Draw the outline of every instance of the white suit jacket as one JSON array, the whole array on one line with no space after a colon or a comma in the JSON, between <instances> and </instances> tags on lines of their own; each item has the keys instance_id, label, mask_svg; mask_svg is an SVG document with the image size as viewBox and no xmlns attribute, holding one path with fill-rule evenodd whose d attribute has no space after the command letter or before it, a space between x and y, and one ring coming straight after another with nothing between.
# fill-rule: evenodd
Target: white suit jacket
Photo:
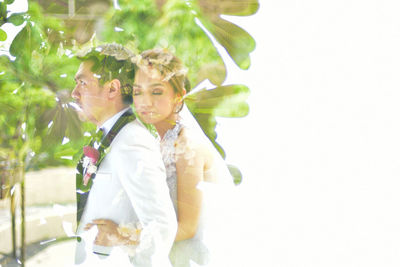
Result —
<instances>
[{"instance_id":1,"label":"white suit jacket","mask_svg":"<svg viewBox=\"0 0 400 267\"><path fill-rule=\"evenodd\" d=\"M77 234L83 237L82 241L77 243L76 256L75 260L77 264L85 263L87 259L97 256L93 252L112 255L114 248L92 245L94 236L89 234L90 230L85 232L83 228L94 219L109 219L118 224L126 224L140 222L143 228L140 243L136 249L135 255L130 258L133 266L142 267L165 267L170 266L168 255L174 241L177 229L176 215L170 198L166 179L165 168L155 139L143 125L137 119L123 127L111 143L110 148L99 167L90 192L78 229Z\"/></svg>"}]
</instances>

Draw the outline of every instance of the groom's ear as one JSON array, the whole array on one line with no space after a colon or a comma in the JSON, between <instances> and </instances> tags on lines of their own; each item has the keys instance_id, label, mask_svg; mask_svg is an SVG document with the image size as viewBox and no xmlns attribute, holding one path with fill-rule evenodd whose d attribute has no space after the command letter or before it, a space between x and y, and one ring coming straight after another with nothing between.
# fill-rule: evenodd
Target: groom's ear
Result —
<instances>
[{"instance_id":1,"label":"groom's ear","mask_svg":"<svg viewBox=\"0 0 400 267\"><path fill-rule=\"evenodd\" d=\"M115 98L115 97L120 95L121 94L120 90L121 88L121 84L119 80L118 79L114 79L111 81L110 82L108 90L108 95L110 99Z\"/></svg>"}]
</instances>

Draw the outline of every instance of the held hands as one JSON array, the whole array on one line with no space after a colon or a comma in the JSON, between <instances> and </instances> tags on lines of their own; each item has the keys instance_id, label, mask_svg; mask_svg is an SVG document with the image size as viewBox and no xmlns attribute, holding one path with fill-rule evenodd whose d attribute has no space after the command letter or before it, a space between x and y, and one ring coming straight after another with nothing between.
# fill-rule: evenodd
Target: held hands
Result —
<instances>
[{"instance_id":1,"label":"held hands","mask_svg":"<svg viewBox=\"0 0 400 267\"><path fill-rule=\"evenodd\" d=\"M130 245L128 246L137 245L139 242L141 229L139 226L138 228L129 226L130 225L120 226L111 220L105 219L97 219L86 225L84 229L86 231L90 229L94 226L96 226L98 230L97 236L96 236L94 244L104 246L113 246Z\"/></svg>"}]
</instances>

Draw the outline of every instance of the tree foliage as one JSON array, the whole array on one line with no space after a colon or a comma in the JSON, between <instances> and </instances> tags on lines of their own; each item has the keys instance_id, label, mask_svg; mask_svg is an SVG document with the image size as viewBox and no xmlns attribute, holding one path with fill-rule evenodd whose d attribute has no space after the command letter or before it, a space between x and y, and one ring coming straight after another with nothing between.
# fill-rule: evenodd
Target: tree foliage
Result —
<instances>
[{"instance_id":1,"label":"tree foliage","mask_svg":"<svg viewBox=\"0 0 400 267\"><path fill-rule=\"evenodd\" d=\"M72 78L76 68L76 59L67 56L59 51L63 39L62 32L65 28L62 21L54 18L45 19L39 6L34 3L30 3L28 12L23 14L12 14L1 22L17 25L26 24L15 37L8 51L10 56L5 55L0 56L0 92L2 96L0 100L0 126L3 130L0 134L1 141L0 146L3 161L14 162L19 165L24 165L25 169L32 168L39 168L44 166L70 163L58 155L61 151L68 150L72 151L82 143L81 138L82 132L80 123L78 123L76 114L67 107L70 100L69 91L74 85ZM75 140L75 143L61 144L65 134L70 139ZM6 3L2 1L0 10L4 10Z\"/></svg>"},{"instance_id":2,"label":"tree foliage","mask_svg":"<svg viewBox=\"0 0 400 267\"><path fill-rule=\"evenodd\" d=\"M29 158L29 166L39 167L45 164L74 164L71 160L85 141L81 138L84 132L90 132L94 127L79 121L71 105L70 91L75 87L73 77L78 66L78 62L72 53L82 46L73 37L78 24L80 32L85 25L68 19L63 20L43 13L41 6L34 1L29 1L29 10L25 13L9 13L7 7L13 0L0 1L0 41L7 41L7 33L1 26L8 23L23 27L12 42L8 52L10 56L0 55L0 92L3 96L0 100L0 126L4 129L0 134L0 159L8 156L1 151L16 152L14 157L25 163ZM208 136L224 157L224 150L216 142L216 116L231 117L245 116L248 112L247 97L250 90L244 85L225 85L226 67L210 38L199 25L205 28L226 50L240 68L247 69L250 64L249 54L255 47L255 41L246 31L222 18L221 14L242 16L254 14L258 8L258 0L193 0L189 1L175 0L118 0L118 7L110 7L98 20L98 25L91 20L87 21L95 30L97 39L99 43L114 42L124 45L136 53L146 49L158 47L166 48L175 53L188 67L191 84L196 85L206 79L216 86L213 90L200 89L186 98L186 103ZM51 4L51 10L56 10L58 1ZM97 4L88 0L86 10L90 10L89 4ZM89 45L96 41L90 39Z\"/></svg>"}]
</instances>

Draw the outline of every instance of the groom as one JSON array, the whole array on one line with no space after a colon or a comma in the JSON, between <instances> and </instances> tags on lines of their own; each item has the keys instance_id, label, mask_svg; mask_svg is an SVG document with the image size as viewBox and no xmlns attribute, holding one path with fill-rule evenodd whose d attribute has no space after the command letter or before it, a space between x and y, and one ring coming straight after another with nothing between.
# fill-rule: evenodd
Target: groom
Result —
<instances>
[{"instance_id":1,"label":"groom","mask_svg":"<svg viewBox=\"0 0 400 267\"><path fill-rule=\"evenodd\" d=\"M130 52L119 45L109 44L92 49L80 58L82 62L75 76L76 85L71 94L80 108L80 117L96 124L99 130L88 146L84 146L84 154L77 167L77 199L78 209L77 213L78 227L77 231L78 239L75 262L84 266L92 266L96 260L112 258L112 253L120 248L131 252L129 259L134 266L170 266L168 255L176 234L177 225L175 213L169 196L164 165L156 142L148 131L135 117L130 107L132 100L131 80L134 76L134 68L130 61Z\"/></svg>"}]
</instances>

